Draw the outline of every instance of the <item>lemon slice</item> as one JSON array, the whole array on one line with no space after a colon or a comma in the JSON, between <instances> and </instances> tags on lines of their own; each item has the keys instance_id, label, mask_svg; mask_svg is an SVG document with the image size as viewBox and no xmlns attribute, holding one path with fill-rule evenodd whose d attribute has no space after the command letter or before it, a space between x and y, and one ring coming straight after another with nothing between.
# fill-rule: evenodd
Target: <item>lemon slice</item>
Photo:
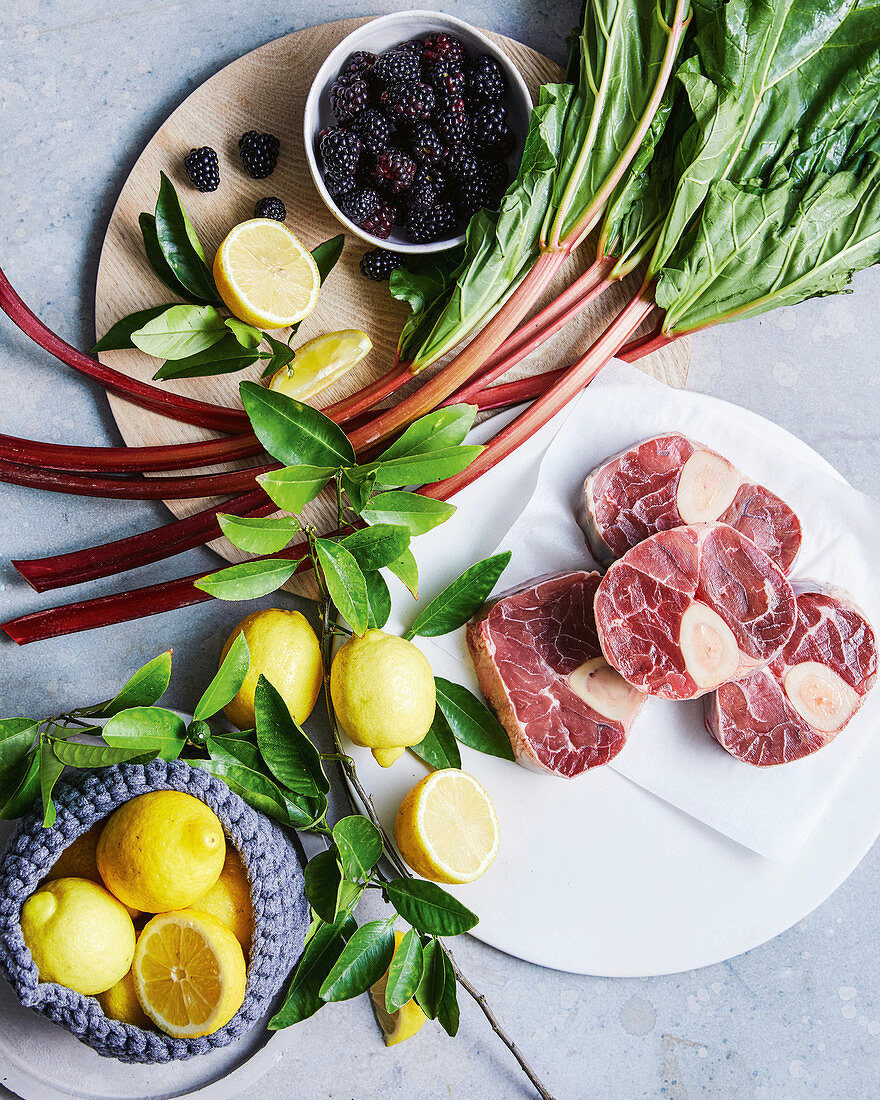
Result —
<instances>
[{"instance_id":1,"label":"lemon slice","mask_svg":"<svg viewBox=\"0 0 880 1100\"><path fill-rule=\"evenodd\" d=\"M189 1038L212 1034L231 1020L243 1003L246 983L246 969L242 948L232 932L215 917L192 910L182 910L158 915L150 920L139 936L132 966L137 996L145 1012L161 1030L174 1037Z\"/></svg>"},{"instance_id":2,"label":"lemon slice","mask_svg":"<svg viewBox=\"0 0 880 1100\"><path fill-rule=\"evenodd\" d=\"M311 254L292 232L281 223L270 219L251 219L234 227L219 246L213 265L214 282L225 305L238 318L259 328L267 329L287 327L304 319L315 307L320 287L320 274Z\"/></svg>"},{"instance_id":3,"label":"lemon slice","mask_svg":"<svg viewBox=\"0 0 880 1100\"><path fill-rule=\"evenodd\" d=\"M458 769L443 769L428 775L412 789L401 804L395 823L395 838L402 857L413 870L423 877L440 883L459 884L475 880L487 870L497 854L500 837L499 825L492 801L483 786L472 776Z\"/></svg>"},{"instance_id":4,"label":"lemon slice","mask_svg":"<svg viewBox=\"0 0 880 1100\"><path fill-rule=\"evenodd\" d=\"M411 1037L419 1031L428 1018L413 998L392 1014L388 1012L385 1003L385 994L388 977L387 971L371 988L370 993L375 1014L384 1036L386 1046L393 1046ZM403 933L395 929L395 953L403 937Z\"/></svg>"},{"instance_id":5,"label":"lemon slice","mask_svg":"<svg viewBox=\"0 0 880 1100\"><path fill-rule=\"evenodd\" d=\"M306 401L336 381L364 358L372 348L372 342L362 330L342 330L315 338L298 348L292 361L273 375L269 382L269 388L297 400Z\"/></svg>"}]
</instances>

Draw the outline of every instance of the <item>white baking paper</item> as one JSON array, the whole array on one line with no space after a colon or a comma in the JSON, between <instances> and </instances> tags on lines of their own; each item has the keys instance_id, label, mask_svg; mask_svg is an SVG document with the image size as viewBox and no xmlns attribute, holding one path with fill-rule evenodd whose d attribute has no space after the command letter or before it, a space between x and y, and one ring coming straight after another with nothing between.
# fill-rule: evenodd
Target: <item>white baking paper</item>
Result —
<instances>
[{"instance_id":1,"label":"white baking paper","mask_svg":"<svg viewBox=\"0 0 880 1100\"><path fill-rule=\"evenodd\" d=\"M713 448L737 465L746 476L767 486L791 504L802 521L805 540L793 574L846 588L871 621L880 627L880 579L876 565L880 536L880 507L844 483L817 454L782 429L752 413L707 396L670 388L621 363L612 363L570 408L534 439L455 498L459 511L445 524L415 542L414 549L427 582L419 603L423 604L473 561L497 550L510 549L514 555L498 587L504 589L541 573L592 564L573 508L586 472L611 454L662 432L681 431ZM732 758L704 729L701 700L687 704L648 699L622 752L608 766L697 819L770 859L794 859L832 798L846 798L846 780L855 766L880 766L880 686L870 693L860 713L829 746L803 760L771 768L756 768ZM419 643L454 679L448 658L453 658L460 682L476 686L460 633ZM392 625L406 628L415 608L410 604Z\"/></svg>"}]
</instances>

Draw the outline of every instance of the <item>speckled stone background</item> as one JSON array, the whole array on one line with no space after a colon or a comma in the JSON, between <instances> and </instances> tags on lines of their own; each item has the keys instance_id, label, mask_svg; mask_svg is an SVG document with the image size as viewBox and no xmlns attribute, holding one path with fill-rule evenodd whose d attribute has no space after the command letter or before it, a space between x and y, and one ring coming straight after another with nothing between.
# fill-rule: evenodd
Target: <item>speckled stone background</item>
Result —
<instances>
[{"instance_id":1,"label":"speckled stone background","mask_svg":"<svg viewBox=\"0 0 880 1100\"><path fill-rule=\"evenodd\" d=\"M713 1097L725 1098L876 1097L880 1078L880 854L876 846L846 884L812 915L776 940L724 965L667 978L614 981L564 975L524 964L466 938L456 950L460 960L541 1070L558 1098ZM93 343L93 293L98 252L112 205L133 161L156 127L192 88L246 50L310 23L406 7L386 0L281 3L276 0L9 0L0 19L0 263L24 298L48 324L82 348ZM822 300L699 336L694 341L690 386L753 408L805 438L863 491L879 496L880 272L859 275L850 296ZM433 1025L397 1052L383 1049L366 1001L329 1007L298 1028L288 1053L267 1078L244 1095L368 1100L393 1091L403 1096L493 1100L530 1094L514 1063L472 1004L464 1004L461 1033L452 1043ZM214 666L221 639L242 614L240 606L209 604L137 623L21 648L0 644L0 702L4 714L40 713L105 697L144 660L173 645L177 665L169 702L190 709ZM161 504L94 501L0 487L0 611L4 618L59 601L32 593L9 566L9 559L90 545L166 521ZM10 434L86 444L120 443L102 392L70 374L0 317L0 426ZM577 2L443 0L443 9L520 39L561 61L564 35L577 17ZM216 560L208 551L192 551L182 559L145 568L133 580L138 585L211 567ZM91 593L119 588L113 580L91 587Z\"/></svg>"}]
</instances>

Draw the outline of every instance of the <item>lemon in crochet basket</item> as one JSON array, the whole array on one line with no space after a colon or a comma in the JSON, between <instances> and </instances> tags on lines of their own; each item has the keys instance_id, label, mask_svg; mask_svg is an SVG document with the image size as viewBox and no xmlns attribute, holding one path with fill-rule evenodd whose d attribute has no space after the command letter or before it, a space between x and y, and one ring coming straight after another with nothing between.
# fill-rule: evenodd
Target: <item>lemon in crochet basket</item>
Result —
<instances>
[{"instance_id":1,"label":"lemon in crochet basket","mask_svg":"<svg viewBox=\"0 0 880 1100\"><path fill-rule=\"evenodd\" d=\"M280 826L250 807L220 780L182 761L155 761L144 765L123 764L96 772L80 773L57 784L54 799L58 815L52 828L42 828L42 813L34 812L20 821L0 859L0 970L7 977L21 1003L65 1028L102 1055L128 1062L151 1064L186 1059L229 1044L253 1028L269 1009L303 950L310 912L304 891L302 861L293 840ZM153 791L177 791L194 796L209 808L221 822L228 846L237 852L249 883L254 922L243 1003L230 1020L212 1034L191 1038L178 1038L106 1016L98 999L53 982L41 981L21 928L22 907L52 870L60 855L94 826L135 797Z\"/></svg>"}]
</instances>

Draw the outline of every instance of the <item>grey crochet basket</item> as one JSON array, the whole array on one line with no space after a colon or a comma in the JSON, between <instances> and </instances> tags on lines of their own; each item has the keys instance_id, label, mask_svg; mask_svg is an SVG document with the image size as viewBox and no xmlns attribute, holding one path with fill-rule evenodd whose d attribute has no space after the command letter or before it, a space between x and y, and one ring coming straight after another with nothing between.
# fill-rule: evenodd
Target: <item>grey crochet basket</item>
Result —
<instances>
[{"instance_id":1,"label":"grey crochet basket","mask_svg":"<svg viewBox=\"0 0 880 1100\"><path fill-rule=\"evenodd\" d=\"M119 765L96 772L78 774L59 783L54 796L58 816L52 829L42 828L42 813L33 812L19 823L0 861L0 969L11 983L21 1003L61 1025L100 1054L127 1062L151 1064L186 1059L231 1043L253 1027L267 1011L301 953L309 920L309 907L304 893L302 865L295 845L278 825L252 809L221 781L183 762L155 761L145 765ZM230 1022L212 1035L193 1039L179 1039L106 1018L97 1000L53 983L42 983L22 936L19 920L22 904L40 883L64 848L127 800L150 790L179 790L199 798L216 813L230 841L238 849L251 883L255 925L244 1004Z\"/></svg>"}]
</instances>

